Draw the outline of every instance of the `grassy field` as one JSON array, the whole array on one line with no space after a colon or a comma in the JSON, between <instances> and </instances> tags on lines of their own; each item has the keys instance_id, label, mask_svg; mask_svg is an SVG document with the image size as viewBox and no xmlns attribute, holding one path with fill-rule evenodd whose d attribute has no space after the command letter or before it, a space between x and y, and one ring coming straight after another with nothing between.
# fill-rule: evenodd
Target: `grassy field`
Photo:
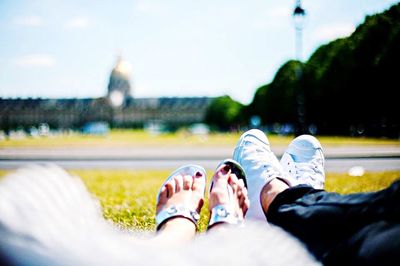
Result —
<instances>
[{"instance_id":1,"label":"grassy field","mask_svg":"<svg viewBox=\"0 0 400 266\"><path fill-rule=\"evenodd\" d=\"M135 230L154 230L155 226L154 220L156 195L161 185L170 172L165 170L160 171L148 170L135 171L131 170L74 170L69 173L81 177L88 189L100 202L103 209L104 217L109 220L126 229ZM346 193L375 191L386 187L394 181L400 179L400 171L394 172L367 173L362 177L352 177L345 174L327 174L326 185L326 190L341 193ZM207 200L202 212L202 216L199 227L202 232L206 229L208 216L207 206ZM0 176L4 176L8 171L0 171ZM208 171L207 175L209 180L212 174L212 171Z\"/></svg>"},{"instance_id":2,"label":"grassy field","mask_svg":"<svg viewBox=\"0 0 400 266\"><path fill-rule=\"evenodd\" d=\"M109 219L123 227L138 230L153 230L155 227L154 221L155 209L155 198L160 186L170 171L122 171L80 170L71 172L81 177L84 181L88 188L100 201L103 208L105 218ZM343 174L327 174L326 190L334 192L345 193L375 191L386 187L395 180L400 179L400 172L392 172L368 173L362 177L353 177ZM207 225L208 214L207 209L207 200L202 212L202 218L200 221L200 230L204 230ZM212 177L212 172L208 171L208 177Z\"/></svg>"},{"instance_id":3,"label":"grassy field","mask_svg":"<svg viewBox=\"0 0 400 266\"><path fill-rule=\"evenodd\" d=\"M87 136L78 134L74 134L35 138L29 137L21 139L5 140L0 141L0 148L13 147L53 147L111 147L144 146L214 146L233 146L240 137L240 133L225 133L211 134L208 136L202 136L192 135L185 131L180 131L176 133L155 135L150 134L142 130L112 130L111 133L105 136ZM323 146L336 145L398 145L400 148L400 141L396 140L365 138L337 137L329 137L323 136L319 138ZM288 145L293 138L292 136L286 136L268 135L272 145Z\"/></svg>"},{"instance_id":4,"label":"grassy field","mask_svg":"<svg viewBox=\"0 0 400 266\"><path fill-rule=\"evenodd\" d=\"M85 170L77 170L70 172L81 177L90 191L101 203L105 217L123 227L135 230L154 230L155 198L159 188L170 171L159 171L151 170L147 171ZM209 146L213 147L228 146L234 147L241 133L225 134L211 134L207 137L191 135L184 131L173 134L152 135L143 131L131 130L113 130L108 136L85 136L74 134L40 138L26 138L18 140L0 140L0 148L9 148L28 147L32 148L83 147L106 147L175 146ZM328 174L326 187L328 191L347 193L378 190L387 186L394 180L400 178L400 171L395 172L369 173L362 177L351 177L344 174ZM380 145L391 145L400 146L400 141L383 139L336 137L318 137L323 146ZM269 138L272 145L287 145L294 137L270 135ZM206 203L200 223L200 230L205 230L207 221L207 201ZM0 171L0 176L6 174L6 171ZM208 176L213 174L209 171Z\"/></svg>"}]
</instances>

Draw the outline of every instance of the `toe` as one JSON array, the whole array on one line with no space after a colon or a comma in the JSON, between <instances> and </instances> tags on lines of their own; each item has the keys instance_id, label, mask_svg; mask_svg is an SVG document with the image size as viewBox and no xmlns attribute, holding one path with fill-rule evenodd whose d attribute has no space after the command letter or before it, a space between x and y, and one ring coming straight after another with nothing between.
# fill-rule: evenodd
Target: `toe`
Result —
<instances>
[{"instance_id":1,"label":"toe","mask_svg":"<svg viewBox=\"0 0 400 266\"><path fill-rule=\"evenodd\" d=\"M229 184L231 187L234 195L238 196L239 188L239 187L237 183L237 179L235 175L233 174L231 174L229 178Z\"/></svg>"},{"instance_id":2,"label":"toe","mask_svg":"<svg viewBox=\"0 0 400 266\"><path fill-rule=\"evenodd\" d=\"M239 179L237 178L236 174L232 173L230 176L231 181L235 183L239 183Z\"/></svg>"},{"instance_id":3,"label":"toe","mask_svg":"<svg viewBox=\"0 0 400 266\"><path fill-rule=\"evenodd\" d=\"M245 215L250 206L250 201L248 197L248 192L246 187L243 187L242 190L242 194L239 201L240 201L240 207L241 207L243 211L243 215Z\"/></svg>"},{"instance_id":4,"label":"toe","mask_svg":"<svg viewBox=\"0 0 400 266\"><path fill-rule=\"evenodd\" d=\"M175 183L175 193L176 193L182 190L183 188L183 181L184 179L182 175L178 174L179 175L175 175L173 179L174 179Z\"/></svg>"},{"instance_id":5,"label":"toe","mask_svg":"<svg viewBox=\"0 0 400 266\"><path fill-rule=\"evenodd\" d=\"M168 192L166 186L163 186L161 190L158 198L157 207L157 212L158 210L161 206L162 206L166 204L168 198L167 195L168 197Z\"/></svg>"},{"instance_id":6,"label":"toe","mask_svg":"<svg viewBox=\"0 0 400 266\"><path fill-rule=\"evenodd\" d=\"M243 212L243 216L245 216L247 212L250 207L250 200L248 198L247 196L244 202L244 205L242 207Z\"/></svg>"},{"instance_id":7,"label":"toe","mask_svg":"<svg viewBox=\"0 0 400 266\"><path fill-rule=\"evenodd\" d=\"M189 175L185 175L183 178L183 189L186 190L190 190L192 188L193 178L193 177Z\"/></svg>"},{"instance_id":8,"label":"toe","mask_svg":"<svg viewBox=\"0 0 400 266\"><path fill-rule=\"evenodd\" d=\"M221 165L217 170L214 175L213 178L214 181L226 185L226 184L228 181L228 179L230 171L230 167L227 165Z\"/></svg>"},{"instance_id":9,"label":"toe","mask_svg":"<svg viewBox=\"0 0 400 266\"><path fill-rule=\"evenodd\" d=\"M240 208L243 208L246 198L243 194L239 197L238 196L239 204Z\"/></svg>"},{"instance_id":10,"label":"toe","mask_svg":"<svg viewBox=\"0 0 400 266\"><path fill-rule=\"evenodd\" d=\"M197 172L192 180L192 190L195 191L199 192L202 196L203 194L205 189L206 183L206 179L204 175L204 173L198 172Z\"/></svg>"},{"instance_id":11,"label":"toe","mask_svg":"<svg viewBox=\"0 0 400 266\"><path fill-rule=\"evenodd\" d=\"M243 216L245 215L249 206L249 202L247 194L247 190L242 181L241 183L239 179L238 186L238 203L241 210L242 210Z\"/></svg>"},{"instance_id":12,"label":"toe","mask_svg":"<svg viewBox=\"0 0 400 266\"><path fill-rule=\"evenodd\" d=\"M172 180L168 181L165 185L167 192L167 197L170 198L175 194L175 187L176 187L174 179L170 179Z\"/></svg>"},{"instance_id":13,"label":"toe","mask_svg":"<svg viewBox=\"0 0 400 266\"><path fill-rule=\"evenodd\" d=\"M243 188L245 187L243 179L238 179L238 185Z\"/></svg>"}]
</instances>

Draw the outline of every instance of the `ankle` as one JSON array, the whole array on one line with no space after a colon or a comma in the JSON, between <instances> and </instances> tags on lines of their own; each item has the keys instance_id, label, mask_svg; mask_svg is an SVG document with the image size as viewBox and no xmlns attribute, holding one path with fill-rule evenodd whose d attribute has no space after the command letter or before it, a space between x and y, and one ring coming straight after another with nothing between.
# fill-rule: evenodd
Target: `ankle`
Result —
<instances>
[{"instance_id":1,"label":"ankle","mask_svg":"<svg viewBox=\"0 0 400 266\"><path fill-rule=\"evenodd\" d=\"M188 219L183 217L177 216L179 217L174 217L162 224L159 230L160 231L166 230L170 230L176 228L184 228L196 231L196 227L195 224Z\"/></svg>"},{"instance_id":2,"label":"ankle","mask_svg":"<svg viewBox=\"0 0 400 266\"><path fill-rule=\"evenodd\" d=\"M263 210L265 214L268 212L269 207L277 195L290 187L283 181L277 178L276 178L264 186L262 190L260 195L261 205Z\"/></svg>"},{"instance_id":3,"label":"ankle","mask_svg":"<svg viewBox=\"0 0 400 266\"><path fill-rule=\"evenodd\" d=\"M164 240L168 243L179 243L192 240L196 233L196 225L188 219L183 217L174 217L163 224L159 227L157 238L160 240Z\"/></svg>"}]
</instances>

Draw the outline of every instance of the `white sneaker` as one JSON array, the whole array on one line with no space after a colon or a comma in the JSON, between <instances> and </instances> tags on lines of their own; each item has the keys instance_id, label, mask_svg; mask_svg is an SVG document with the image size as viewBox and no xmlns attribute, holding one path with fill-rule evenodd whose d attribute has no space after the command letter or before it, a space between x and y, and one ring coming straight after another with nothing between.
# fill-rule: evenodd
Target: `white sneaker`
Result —
<instances>
[{"instance_id":1,"label":"white sneaker","mask_svg":"<svg viewBox=\"0 0 400 266\"><path fill-rule=\"evenodd\" d=\"M248 194L250 201L250 207L246 215L246 218L250 218L262 220L266 220L261 204L260 197L261 191L263 187L274 179L278 177L287 181L284 175L284 172L278 160L272 151L271 152L269 141L263 132L255 128L244 133L240 138L233 154L233 159L240 163L246 174Z\"/></svg>"},{"instance_id":2,"label":"white sneaker","mask_svg":"<svg viewBox=\"0 0 400 266\"><path fill-rule=\"evenodd\" d=\"M301 135L293 140L290 144L282 157L280 162L288 177L292 179L291 181L293 185L305 184L317 189L323 189L325 181L324 161L324 157L321 144L316 138L310 135Z\"/></svg>"}]
</instances>

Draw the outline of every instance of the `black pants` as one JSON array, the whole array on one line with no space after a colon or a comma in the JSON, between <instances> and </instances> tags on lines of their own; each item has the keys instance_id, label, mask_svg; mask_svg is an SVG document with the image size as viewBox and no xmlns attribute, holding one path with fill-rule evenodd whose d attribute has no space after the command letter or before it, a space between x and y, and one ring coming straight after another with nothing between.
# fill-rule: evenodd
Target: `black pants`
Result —
<instances>
[{"instance_id":1,"label":"black pants","mask_svg":"<svg viewBox=\"0 0 400 266\"><path fill-rule=\"evenodd\" d=\"M291 188L279 194L270 205L267 215L268 221L283 228L301 240L315 257L320 260L326 265L400 265L400 182L399 180L386 189L377 192L342 195L335 193L330 193L323 190L317 190L307 186L299 186Z\"/></svg>"}]
</instances>

